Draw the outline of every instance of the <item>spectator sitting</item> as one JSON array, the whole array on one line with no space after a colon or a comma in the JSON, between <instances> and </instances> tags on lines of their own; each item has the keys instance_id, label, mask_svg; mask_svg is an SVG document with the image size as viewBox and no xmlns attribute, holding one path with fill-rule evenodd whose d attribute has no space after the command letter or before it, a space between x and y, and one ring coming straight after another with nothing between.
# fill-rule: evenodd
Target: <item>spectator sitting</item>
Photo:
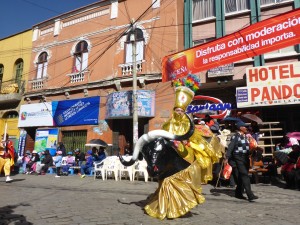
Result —
<instances>
[{"instance_id":1,"label":"spectator sitting","mask_svg":"<svg viewBox=\"0 0 300 225\"><path fill-rule=\"evenodd\" d=\"M57 173L55 177L57 178L60 177L61 166L62 162L62 151L57 151L57 155L54 161L53 162L55 163L56 169L56 173Z\"/></svg>"},{"instance_id":2,"label":"spectator sitting","mask_svg":"<svg viewBox=\"0 0 300 225\"><path fill-rule=\"evenodd\" d=\"M67 154L66 155L66 150L64 145L63 142L59 142L59 146L57 148L57 152L60 151L62 152L62 156L66 156Z\"/></svg>"},{"instance_id":3,"label":"spectator sitting","mask_svg":"<svg viewBox=\"0 0 300 225\"><path fill-rule=\"evenodd\" d=\"M36 163L36 169L35 172L37 176L41 171L42 167L44 166L43 162L45 157L45 153L43 150L40 155L40 161Z\"/></svg>"},{"instance_id":4,"label":"spectator sitting","mask_svg":"<svg viewBox=\"0 0 300 225\"><path fill-rule=\"evenodd\" d=\"M75 152L75 162L77 166L81 167L81 166L83 162L84 160L85 162L85 155L84 153L79 150L81 149L76 149Z\"/></svg>"},{"instance_id":5,"label":"spectator sitting","mask_svg":"<svg viewBox=\"0 0 300 225\"><path fill-rule=\"evenodd\" d=\"M93 161L92 150L88 150L86 154L86 163L85 165L81 165L80 174L82 179L83 177L84 179L86 172L88 175L91 171L93 167Z\"/></svg>"},{"instance_id":6,"label":"spectator sitting","mask_svg":"<svg viewBox=\"0 0 300 225\"><path fill-rule=\"evenodd\" d=\"M68 175L69 168L72 166L74 166L75 162L73 155L72 157L72 152L68 152L67 155L68 153L66 160L66 165L63 165L62 168L62 174L64 175Z\"/></svg>"},{"instance_id":7,"label":"spectator sitting","mask_svg":"<svg viewBox=\"0 0 300 225\"><path fill-rule=\"evenodd\" d=\"M132 150L131 146L129 142L127 142L124 149L124 155L132 155Z\"/></svg>"},{"instance_id":8,"label":"spectator sitting","mask_svg":"<svg viewBox=\"0 0 300 225\"><path fill-rule=\"evenodd\" d=\"M32 153L32 155L29 161L26 165L27 170L26 174L33 174L31 173L35 172L36 163L40 160L39 155L38 155L36 150L33 150Z\"/></svg>"},{"instance_id":9,"label":"spectator sitting","mask_svg":"<svg viewBox=\"0 0 300 225\"><path fill-rule=\"evenodd\" d=\"M49 170L47 169L51 166L53 166L53 159L49 152L49 150L45 150L44 155L45 155L43 160L42 163L43 164L45 165L43 167L42 165L41 172L40 174L42 175L46 175L44 174Z\"/></svg>"},{"instance_id":10,"label":"spectator sitting","mask_svg":"<svg viewBox=\"0 0 300 225\"><path fill-rule=\"evenodd\" d=\"M299 142L294 138L290 138L290 141L292 145L292 151L288 154L288 158L287 163L284 164L281 168L281 172L286 182L286 188L293 189L296 187L295 179L296 171L295 171L297 160L299 159L300 155L300 149Z\"/></svg>"},{"instance_id":11,"label":"spectator sitting","mask_svg":"<svg viewBox=\"0 0 300 225\"><path fill-rule=\"evenodd\" d=\"M31 158L31 154L30 150L27 150L25 154L22 159L22 164L23 172L25 175L27 171L27 167L26 166L28 162L29 162Z\"/></svg>"},{"instance_id":12,"label":"spectator sitting","mask_svg":"<svg viewBox=\"0 0 300 225\"><path fill-rule=\"evenodd\" d=\"M104 150L106 149L102 147L100 147L98 151L98 156L96 160L94 161L100 162L106 158L106 155Z\"/></svg>"}]
</instances>

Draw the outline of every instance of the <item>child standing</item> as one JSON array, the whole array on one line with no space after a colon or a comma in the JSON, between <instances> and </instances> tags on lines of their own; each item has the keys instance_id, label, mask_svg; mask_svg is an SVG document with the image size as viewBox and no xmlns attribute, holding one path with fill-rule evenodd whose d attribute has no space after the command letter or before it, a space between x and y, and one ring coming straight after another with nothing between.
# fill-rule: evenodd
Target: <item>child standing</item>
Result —
<instances>
[{"instance_id":1,"label":"child standing","mask_svg":"<svg viewBox=\"0 0 300 225\"><path fill-rule=\"evenodd\" d=\"M57 154L57 155L54 161L56 168L57 175L54 177L57 177L55 178L60 177L60 173L62 161L62 151L58 151Z\"/></svg>"}]
</instances>

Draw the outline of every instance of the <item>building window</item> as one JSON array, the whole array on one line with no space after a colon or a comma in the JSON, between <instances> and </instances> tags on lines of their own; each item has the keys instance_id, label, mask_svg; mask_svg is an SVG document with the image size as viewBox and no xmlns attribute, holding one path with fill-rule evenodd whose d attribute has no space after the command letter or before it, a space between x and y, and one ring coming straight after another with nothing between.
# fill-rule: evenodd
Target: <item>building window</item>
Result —
<instances>
[{"instance_id":1,"label":"building window","mask_svg":"<svg viewBox=\"0 0 300 225\"><path fill-rule=\"evenodd\" d=\"M18 59L15 63L15 83L20 84L22 78L23 68L24 63L22 59Z\"/></svg>"},{"instance_id":2,"label":"building window","mask_svg":"<svg viewBox=\"0 0 300 225\"><path fill-rule=\"evenodd\" d=\"M45 52L43 52L39 55L37 65L37 79L40 79L47 76L47 72L48 60L47 62L48 54Z\"/></svg>"},{"instance_id":3,"label":"building window","mask_svg":"<svg viewBox=\"0 0 300 225\"><path fill-rule=\"evenodd\" d=\"M1 88L3 80L4 67L3 64L0 64L0 90L1 92Z\"/></svg>"},{"instance_id":4,"label":"building window","mask_svg":"<svg viewBox=\"0 0 300 225\"><path fill-rule=\"evenodd\" d=\"M133 52L132 51L133 37L136 44L136 61L142 61L144 58L144 42L145 42L142 29L137 28L136 27L135 32L131 31L127 34L126 43L125 41L126 49L125 63L131 63L133 62L133 58L132 56Z\"/></svg>"},{"instance_id":5,"label":"building window","mask_svg":"<svg viewBox=\"0 0 300 225\"><path fill-rule=\"evenodd\" d=\"M260 3L261 1L261 5L267 5L271 4L278 3L286 1L291 1L289 0L261 0Z\"/></svg>"},{"instance_id":6,"label":"building window","mask_svg":"<svg viewBox=\"0 0 300 225\"><path fill-rule=\"evenodd\" d=\"M207 18L214 17L215 15L215 0L193 0L193 21L201 20Z\"/></svg>"},{"instance_id":7,"label":"building window","mask_svg":"<svg viewBox=\"0 0 300 225\"><path fill-rule=\"evenodd\" d=\"M76 46L74 54L74 64L73 66L72 73L77 73L86 70L88 66L88 43L85 41L80 41Z\"/></svg>"},{"instance_id":8,"label":"building window","mask_svg":"<svg viewBox=\"0 0 300 225\"><path fill-rule=\"evenodd\" d=\"M266 53L265 55L269 55L268 56L270 55L279 54L287 54L296 53L295 48L295 46L290 46L285 48L284 48L274 51Z\"/></svg>"},{"instance_id":9,"label":"building window","mask_svg":"<svg viewBox=\"0 0 300 225\"><path fill-rule=\"evenodd\" d=\"M217 39L215 37L211 37L211 38L202 39L193 41L194 46L200 45L214 40Z\"/></svg>"},{"instance_id":10,"label":"building window","mask_svg":"<svg viewBox=\"0 0 300 225\"><path fill-rule=\"evenodd\" d=\"M231 13L247 10L251 9L250 8L249 0L225 0L225 13Z\"/></svg>"}]
</instances>

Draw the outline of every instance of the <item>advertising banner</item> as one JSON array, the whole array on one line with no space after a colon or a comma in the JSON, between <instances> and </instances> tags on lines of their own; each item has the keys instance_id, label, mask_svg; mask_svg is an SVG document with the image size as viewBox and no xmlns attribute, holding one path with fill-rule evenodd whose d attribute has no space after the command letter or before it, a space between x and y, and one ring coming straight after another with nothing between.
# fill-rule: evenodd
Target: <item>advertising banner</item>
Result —
<instances>
[{"instance_id":1,"label":"advertising banner","mask_svg":"<svg viewBox=\"0 0 300 225\"><path fill-rule=\"evenodd\" d=\"M291 104L300 104L300 62L296 62L294 63L290 63L278 65L259 67L247 68L246 73L247 87L240 87L236 89L236 99L238 108L248 107L265 106L269 106Z\"/></svg>"},{"instance_id":2,"label":"advertising banner","mask_svg":"<svg viewBox=\"0 0 300 225\"><path fill-rule=\"evenodd\" d=\"M19 118L18 127L30 127L53 126L65 126L88 125L94 125L98 124L100 97L99 96L95 97L86 98L70 100L48 102L33 104L21 105L20 110L20 114Z\"/></svg>"},{"instance_id":3,"label":"advertising banner","mask_svg":"<svg viewBox=\"0 0 300 225\"><path fill-rule=\"evenodd\" d=\"M54 122L54 126L63 126L86 125L94 125L98 124L99 111L100 97L99 96L95 97L85 98L79 99L60 101L53 101L52 104L53 115Z\"/></svg>"},{"instance_id":4,"label":"advertising banner","mask_svg":"<svg viewBox=\"0 0 300 225\"><path fill-rule=\"evenodd\" d=\"M117 118L132 117L132 91L126 91L122 92L116 92L112 93L107 97L106 110L106 119L111 118ZM144 90L138 90L137 92L138 112L138 116L141 117L154 117L155 113L155 93L154 91Z\"/></svg>"},{"instance_id":5,"label":"advertising banner","mask_svg":"<svg viewBox=\"0 0 300 225\"><path fill-rule=\"evenodd\" d=\"M189 74L193 74L227 64L233 63L245 59L290 46L295 45L300 43L300 8L288 12L259 22L249 26L239 31L207 43L186 50L163 58L162 63L162 78L163 82L187 76Z\"/></svg>"},{"instance_id":6,"label":"advertising banner","mask_svg":"<svg viewBox=\"0 0 300 225\"><path fill-rule=\"evenodd\" d=\"M35 143L34 148L38 153L47 149L51 153L55 152L57 147L58 137L59 130L56 128L52 129L38 129L36 132ZM51 155L53 155L52 153Z\"/></svg>"},{"instance_id":7,"label":"advertising banner","mask_svg":"<svg viewBox=\"0 0 300 225\"><path fill-rule=\"evenodd\" d=\"M21 104L20 110L20 114L18 122L18 127L28 127L49 126L53 126L52 107L52 103L50 102L46 102L42 103L22 105Z\"/></svg>"},{"instance_id":8,"label":"advertising banner","mask_svg":"<svg viewBox=\"0 0 300 225\"><path fill-rule=\"evenodd\" d=\"M26 130L22 129L20 129L20 133L18 147L18 156L24 156L25 151L26 139L27 134Z\"/></svg>"}]
</instances>

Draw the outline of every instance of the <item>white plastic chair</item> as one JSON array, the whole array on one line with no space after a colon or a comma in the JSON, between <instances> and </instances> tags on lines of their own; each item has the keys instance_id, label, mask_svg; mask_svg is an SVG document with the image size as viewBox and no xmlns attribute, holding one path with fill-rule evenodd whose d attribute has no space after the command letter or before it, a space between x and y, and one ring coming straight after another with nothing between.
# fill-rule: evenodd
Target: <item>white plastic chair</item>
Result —
<instances>
[{"instance_id":1,"label":"white plastic chair","mask_svg":"<svg viewBox=\"0 0 300 225\"><path fill-rule=\"evenodd\" d=\"M105 167L104 165L106 160L107 162L107 158L106 158L100 162L94 163L94 181L96 178L97 177L101 176L103 181L104 179L105 181L106 176L105 178Z\"/></svg>"},{"instance_id":2,"label":"white plastic chair","mask_svg":"<svg viewBox=\"0 0 300 225\"><path fill-rule=\"evenodd\" d=\"M138 180L140 176L143 176L145 180L145 182L148 182L149 176L147 169L147 162L144 160L140 161L137 161L133 168L133 181L134 181L136 177L137 179Z\"/></svg>"},{"instance_id":3,"label":"white plastic chair","mask_svg":"<svg viewBox=\"0 0 300 225\"><path fill-rule=\"evenodd\" d=\"M121 163L119 163L119 177L121 181L122 177L125 177L127 179L129 176L129 180L132 181L133 181L133 167L135 166L125 166ZM123 158L127 161L129 161L131 158L131 156L123 156Z\"/></svg>"},{"instance_id":4,"label":"white plastic chair","mask_svg":"<svg viewBox=\"0 0 300 225\"><path fill-rule=\"evenodd\" d=\"M107 179L108 176L113 177L114 175L115 180L118 181L119 169L120 160L119 159L117 156L109 156L111 157L107 157L107 162L106 160L104 165L105 173L105 178Z\"/></svg>"}]
</instances>

